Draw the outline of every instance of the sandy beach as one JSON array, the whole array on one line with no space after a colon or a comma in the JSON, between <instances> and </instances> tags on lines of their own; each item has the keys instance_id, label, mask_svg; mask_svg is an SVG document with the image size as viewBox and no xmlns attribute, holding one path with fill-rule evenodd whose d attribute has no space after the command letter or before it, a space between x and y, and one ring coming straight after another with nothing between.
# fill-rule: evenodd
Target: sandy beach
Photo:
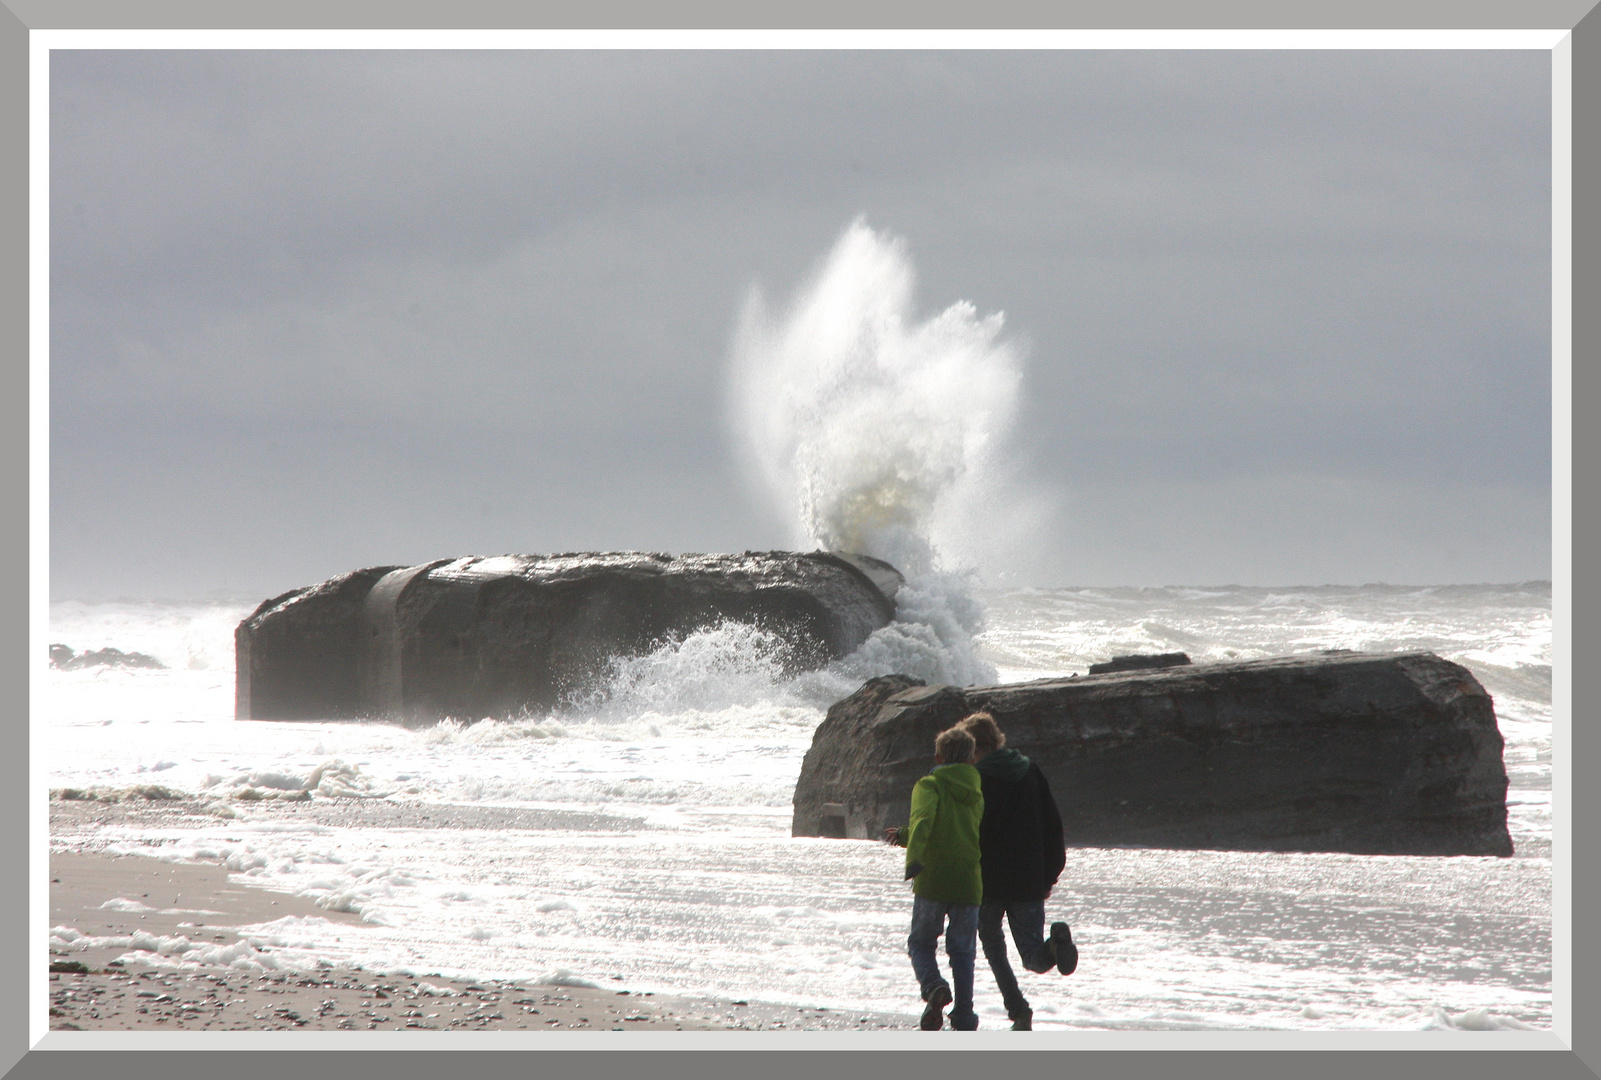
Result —
<instances>
[{"instance_id":1,"label":"sandy beach","mask_svg":"<svg viewBox=\"0 0 1601 1080\"><path fill-rule=\"evenodd\" d=\"M915 1017L802 1008L754 1001L666 997L621 986L600 988L497 980L469 981L323 967L313 971L270 971L184 962L181 954L162 955L163 942L177 938L223 950L243 940L238 929L293 916L356 924L358 916L320 908L305 898L252 886L220 865L164 862L156 858L64 849L56 837L91 832L98 824L144 822L167 827L216 813L216 808L199 799L100 801L52 799L50 877L50 1027L55 1030L658 1030L878 1030L915 1028ZM273 806L277 813L332 819L412 816L393 804L318 801ZM450 818L454 808L431 806L425 812L432 818ZM461 812L478 817L483 808L464 807Z\"/></svg>"}]
</instances>

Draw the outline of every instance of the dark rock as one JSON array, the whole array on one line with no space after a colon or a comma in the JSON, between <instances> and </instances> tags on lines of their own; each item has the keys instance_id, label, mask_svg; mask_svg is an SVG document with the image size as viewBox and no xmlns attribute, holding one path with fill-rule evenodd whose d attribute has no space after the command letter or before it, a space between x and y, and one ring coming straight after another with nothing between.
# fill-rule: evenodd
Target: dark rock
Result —
<instances>
[{"instance_id":1,"label":"dark rock","mask_svg":"<svg viewBox=\"0 0 1601 1080\"><path fill-rule=\"evenodd\" d=\"M805 757L794 797L793 834L874 838L907 822L911 785L932 767L933 736L979 708L991 710L1011 745L1040 764L1062 812L1067 845L1431 855L1509 855L1502 742L1490 697L1467 669L1428 653L1382 655L1353 653L1198 665L981 688L926 686L904 676L876 678L830 709Z\"/></svg>"},{"instance_id":2,"label":"dark rock","mask_svg":"<svg viewBox=\"0 0 1601 1080\"><path fill-rule=\"evenodd\" d=\"M89 970L83 963L75 961L52 961L49 965L49 973L89 974Z\"/></svg>"},{"instance_id":3,"label":"dark rock","mask_svg":"<svg viewBox=\"0 0 1601 1080\"><path fill-rule=\"evenodd\" d=\"M353 571L317 585L291 591L263 602L254 613L236 627L236 718L245 719L353 718L361 714L362 703L358 687L358 659L364 652L366 632L363 616L369 593L380 579L402 567L382 566Z\"/></svg>"},{"instance_id":4,"label":"dark rock","mask_svg":"<svg viewBox=\"0 0 1601 1080\"><path fill-rule=\"evenodd\" d=\"M1117 656L1107 662L1089 665L1089 675L1138 670L1157 669L1191 664L1191 660L1185 652L1162 654L1140 654Z\"/></svg>"},{"instance_id":5,"label":"dark rock","mask_svg":"<svg viewBox=\"0 0 1601 1080\"><path fill-rule=\"evenodd\" d=\"M551 708L605 688L614 657L644 654L672 639L728 621L752 624L777 634L786 645L785 663L795 671L813 668L851 652L892 618L901 576L890 565L866 557L831 553L747 552L742 555L572 554L443 560L412 567L383 566L361 570L266 601L236 629L236 714L240 719L443 718L475 719Z\"/></svg>"},{"instance_id":6,"label":"dark rock","mask_svg":"<svg viewBox=\"0 0 1601 1080\"><path fill-rule=\"evenodd\" d=\"M75 654L73 649L66 645L57 643L49 647L51 667L67 670L74 670L97 666L132 668L163 669L167 666L154 657L136 652L123 652L114 648L107 648Z\"/></svg>"}]
</instances>

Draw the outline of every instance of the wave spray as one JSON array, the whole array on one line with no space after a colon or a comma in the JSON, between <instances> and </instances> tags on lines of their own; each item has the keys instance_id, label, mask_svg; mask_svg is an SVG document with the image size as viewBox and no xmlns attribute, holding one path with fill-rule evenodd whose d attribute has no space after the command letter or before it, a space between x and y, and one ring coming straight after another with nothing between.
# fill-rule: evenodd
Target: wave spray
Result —
<instances>
[{"instance_id":1,"label":"wave spray","mask_svg":"<svg viewBox=\"0 0 1601 1080\"><path fill-rule=\"evenodd\" d=\"M920 322L914 309L915 274L903 240L873 230L859 218L846 228L812 280L776 316L753 289L738 326L732 354L731 415L742 454L758 486L792 524L796 542L804 546L868 554L894 563L909 579L899 596L897 620L822 677L838 684L892 671L960 685L994 680L996 669L977 655L973 643L984 613L970 590L979 557L992 547L993 531L1011 532L1011 515L1000 512L998 492L1009 484L1001 453L1015 416L1022 371L1023 349L1002 337L1003 314L981 315L964 300Z\"/></svg>"}]
</instances>

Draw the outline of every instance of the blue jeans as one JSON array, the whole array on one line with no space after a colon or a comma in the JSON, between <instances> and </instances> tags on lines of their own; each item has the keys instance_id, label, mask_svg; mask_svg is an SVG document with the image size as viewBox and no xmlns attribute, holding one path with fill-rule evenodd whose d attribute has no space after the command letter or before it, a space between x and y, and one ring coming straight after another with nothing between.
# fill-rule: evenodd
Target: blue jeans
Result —
<instances>
[{"instance_id":1,"label":"blue jeans","mask_svg":"<svg viewBox=\"0 0 1601 1080\"><path fill-rule=\"evenodd\" d=\"M1029 1011L1029 1004L1022 994L1008 960L1005 934L1002 929L1002 917L1007 919L1023 968L1040 974L1055 966L1055 959L1046 945L1044 934L1044 900L985 904L979 910L978 933L986 957L1001 993L1010 1018L1015 1019Z\"/></svg>"},{"instance_id":2,"label":"blue jeans","mask_svg":"<svg viewBox=\"0 0 1601 1080\"><path fill-rule=\"evenodd\" d=\"M944 931L953 987L953 1006L949 1015L953 1027L959 1030L974 1030L979 1022L973 1010L973 989L979 909L977 905L945 903L914 896L911 929L908 939L908 951L925 1002L936 987L946 984L939 971L936 956L938 940Z\"/></svg>"}]
</instances>

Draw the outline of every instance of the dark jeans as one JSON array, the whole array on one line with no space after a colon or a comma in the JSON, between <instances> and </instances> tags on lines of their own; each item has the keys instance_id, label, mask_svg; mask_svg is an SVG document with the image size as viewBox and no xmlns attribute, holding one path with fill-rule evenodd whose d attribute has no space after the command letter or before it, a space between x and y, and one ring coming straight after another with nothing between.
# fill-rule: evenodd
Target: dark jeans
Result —
<instances>
[{"instance_id":1,"label":"dark jeans","mask_svg":"<svg viewBox=\"0 0 1601 1080\"><path fill-rule=\"evenodd\" d=\"M936 987L946 984L939 971L936 956L938 939L944 931L953 987L953 1006L949 1015L953 1027L959 1030L975 1030L978 1022L973 1009L973 989L979 907L974 905L943 903L914 896L911 930L908 939L908 950L925 1002Z\"/></svg>"},{"instance_id":2,"label":"dark jeans","mask_svg":"<svg viewBox=\"0 0 1601 1080\"><path fill-rule=\"evenodd\" d=\"M1044 934L1044 900L985 904L979 909L978 934L984 952L1004 1001L1009 1017L1013 1019L1029 1011L1029 1004L1021 992L1007 957L1006 939L1002 927L1002 917L1006 918L1023 967L1031 972L1042 973L1052 968L1056 962L1047 947Z\"/></svg>"}]
</instances>

